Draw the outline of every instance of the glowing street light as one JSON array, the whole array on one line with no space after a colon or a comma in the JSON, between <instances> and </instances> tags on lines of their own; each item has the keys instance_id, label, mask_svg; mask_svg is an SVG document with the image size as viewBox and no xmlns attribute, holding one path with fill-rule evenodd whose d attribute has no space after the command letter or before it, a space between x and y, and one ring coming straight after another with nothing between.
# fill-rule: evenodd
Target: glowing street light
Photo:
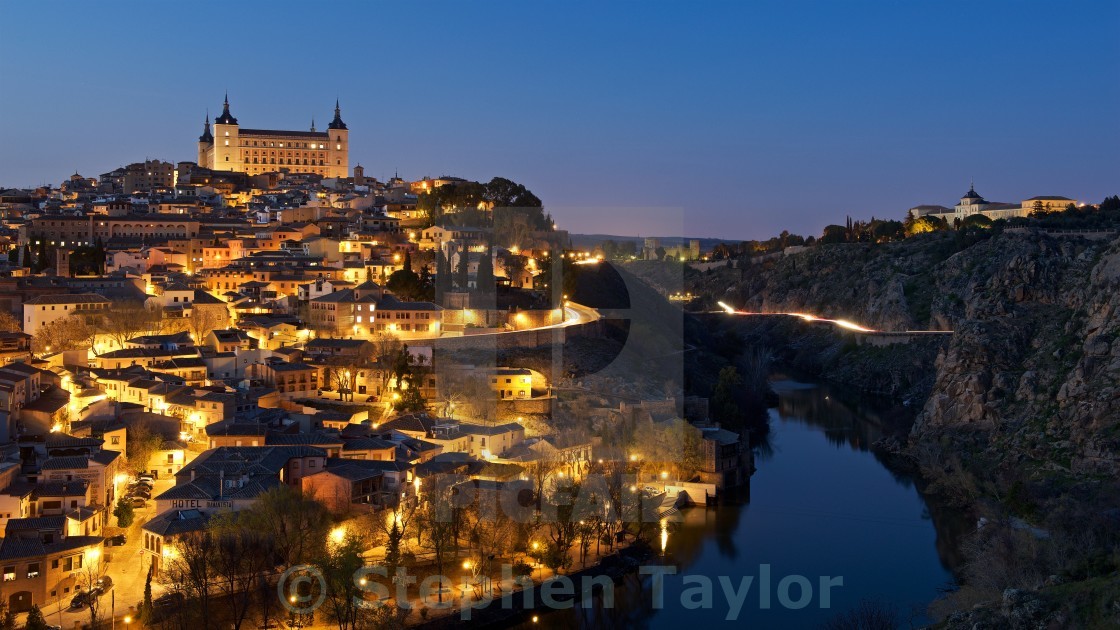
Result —
<instances>
[{"instance_id":1,"label":"glowing street light","mask_svg":"<svg viewBox=\"0 0 1120 630\"><path fill-rule=\"evenodd\" d=\"M338 527L331 530L330 535L331 542L337 545L342 543L345 537L345 527Z\"/></svg>"}]
</instances>

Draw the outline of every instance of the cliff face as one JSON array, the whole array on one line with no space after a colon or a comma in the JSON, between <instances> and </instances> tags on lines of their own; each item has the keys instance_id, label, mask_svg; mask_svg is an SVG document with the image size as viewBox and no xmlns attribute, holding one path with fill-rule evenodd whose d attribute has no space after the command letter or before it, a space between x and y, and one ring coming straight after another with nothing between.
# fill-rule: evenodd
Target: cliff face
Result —
<instances>
[{"instance_id":1,"label":"cliff face","mask_svg":"<svg viewBox=\"0 0 1120 630\"><path fill-rule=\"evenodd\" d=\"M932 313L952 325L955 333L938 360L934 388L912 432L917 440L960 429L989 433L988 459L1018 466L1039 475L1077 476L1115 475L1120 469L1120 343L1114 343L1120 331L1120 317L1115 317L1120 303L1120 250L1115 242L1055 239L1040 235L1001 235L976 245L942 263Z\"/></svg>"},{"instance_id":2,"label":"cliff face","mask_svg":"<svg viewBox=\"0 0 1120 630\"><path fill-rule=\"evenodd\" d=\"M966 240L956 234L936 234L885 245L848 244L819 247L769 263L690 276L687 287L693 292L759 311L804 311L832 318L845 318L883 330L938 329L955 331L929 367L934 382L911 433L912 443L965 444L973 465L1010 467L1034 480L1072 477L1084 480L1120 474L1120 292L1120 241L1053 238L1042 233L997 232Z\"/></svg>"}]
</instances>

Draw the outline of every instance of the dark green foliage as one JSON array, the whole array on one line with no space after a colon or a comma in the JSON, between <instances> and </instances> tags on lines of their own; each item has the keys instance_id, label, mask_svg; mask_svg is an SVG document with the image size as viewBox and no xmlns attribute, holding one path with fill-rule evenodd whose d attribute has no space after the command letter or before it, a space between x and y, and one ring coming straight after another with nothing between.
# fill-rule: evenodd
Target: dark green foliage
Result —
<instances>
[{"instance_id":1,"label":"dark green foliage","mask_svg":"<svg viewBox=\"0 0 1120 630\"><path fill-rule=\"evenodd\" d=\"M399 298L406 301L429 301L433 299L435 291L430 274L425 272L423 276L412 270L411 253L406 250L402 269L392 273L389 277L386 288Z\"/></svg>"},{"instance_id":2,"label":"dark green foliage","mask_svg":"<svg viewBox=\"0 0 1120 630\"><path fill-rule=\"evenodd\" d=\"M455 277L455 284L458 289L464 291L468 289L469 281L469 254L466 250L459 252Z\"/></svg>"},{"instance_id":3,"label":"dark green foliage","mask_svg":"<svg viewBox=\"0 0 1120 630\"><path fill-rule=\"evenodd\" d=\"M134 519L134 510L130 500L121 496L118 500L113 510L113 514L117 519L118 526L122 528L126 528L130 526Z\"/></svg>"},{"instance_id":4,"label":"dark green foliage","mask_svg":"<svg viewBox=\"0 0 1120 630\"><path fill-rule=\"evenodd\" d=\"M496 236L504 232L501 223L503 215L509 215L508 209L515 209L519 220L524 220L530 230L552 230L552 218L544 212L542 201L523 185L504 178L497 177L485 184L474 182L460 182L443 185L432 191L419 195L416 208L428 212L433 225L451 225L477 227L494 227Z\"/></svg>"},{"instance_id":5,"label":"dark green foliage","mask_svg":"<svg viewBox=\"0 0 1120 630\"><path fill-rule=\"evenodd\" d=\"M495 279L493 263L493 253L488 249L480 258L478 270L476 276L476 288L481 293L492 293L495 289Z\"/></svg>"},{"instance_id":6,"label":"dark green foliage","mask_svg":"<svg viewBox=\"0 0 1120 630\"><path fill-rule=\"evenodd\" d=\"M743 382L735 366L727 366L720 370L718 380L715 386L711 400L711 415L718 421L737 425L741 420L741 410L738 401Z\"/></svg>"},{"instance_id":7,"label":"dark green foliage","mask_svg":"<svg viewBox=\"0 0 1120 630\"><path fill-rule=\"evenodd\" d=\"M49 626L46 621L38 605L33 605L27 614L27 618L24 626L25 630L48 630Z\"/></svg>"}]
</instances>

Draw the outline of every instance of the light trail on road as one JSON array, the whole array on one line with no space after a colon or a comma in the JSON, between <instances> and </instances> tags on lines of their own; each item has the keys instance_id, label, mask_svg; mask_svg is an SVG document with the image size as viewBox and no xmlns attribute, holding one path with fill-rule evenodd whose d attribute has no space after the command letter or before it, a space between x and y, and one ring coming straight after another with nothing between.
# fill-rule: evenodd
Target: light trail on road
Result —
<instances>
[{"instance_id":1,"label":"light trail on road","mask_svg":"<svg viewBox=\"0 0 1120 630\"><path fill-rule=\"evenodd\" d=\"M891 332L868 328L845 319L829 319L806 313L792 312L770 313L740 311L721 301L716 303L729 315L744 316L786 316L799 318L806 322L822 322L831 324L844 329L867 334L893 335L912 334L952 334L952 331L943 331L935 330L917 331L911 330Z\"/></svg>"},{"instance_id":2,"label":"light trail on road","mask_svg":"<svg viewBox=\"0 0 1120 630\"><path fill-rule=\"evenodd\" d=\"M829 323L848 330L865 333L878 333L883 331L873 329L865 327L847 320L839 319L829 319L806 313L791 312L781 313L766 313L739 311L721 301L717 304L729 314L741 316L773 316L778 315L796 317L808 322L820 322Z\"/></svg>"}]
</instances>

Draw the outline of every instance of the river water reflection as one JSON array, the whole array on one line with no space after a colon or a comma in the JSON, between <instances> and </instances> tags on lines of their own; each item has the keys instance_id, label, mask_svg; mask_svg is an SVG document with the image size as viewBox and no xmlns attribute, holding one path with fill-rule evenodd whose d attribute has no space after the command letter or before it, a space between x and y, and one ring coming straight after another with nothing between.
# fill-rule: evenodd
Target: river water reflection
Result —
<instances>
[{"instance_id":1,"label":"river water reflection","mask_svg":"<svg viewBox=\"0 0 1120 630\"><path fill-rule=\"evenodd\" d=\"M735 625L759 628L813 628L867 598L890 603L898 609L901 625L925 621L925 608L954 579L950 570L960 562L954 554L957 539L969 527L968 519L926 501L910 479L889 471L869 449L890 427L893 416L865 400L843 402L827 387L775 380L779 406L770 410L771 434L760 447L750 487L738 500L711 509L688 508L669 536L664 561L678 567L679 575L665 577L663 609L652 609L651 578L630 578L616 589L615 609L570 610L540 615L539 623L524 627L598 627L701 628L727 624L729 606L717 576L728 576L734 588L741 588L744 576L754 577ZM778 581L793 574L806 577L814 592L810 604L798 610L782 607L778 595ZM685 575L707 575L715 584L710 609L687 609L681 601ZM844 585L831 588L831 608L822 610L818 576L842 576ZM760 601L761 565L770 565L770 608L764 609ZM800 598L798 585L787 590L794 603Z\"/></svg>"}]
</instances>

